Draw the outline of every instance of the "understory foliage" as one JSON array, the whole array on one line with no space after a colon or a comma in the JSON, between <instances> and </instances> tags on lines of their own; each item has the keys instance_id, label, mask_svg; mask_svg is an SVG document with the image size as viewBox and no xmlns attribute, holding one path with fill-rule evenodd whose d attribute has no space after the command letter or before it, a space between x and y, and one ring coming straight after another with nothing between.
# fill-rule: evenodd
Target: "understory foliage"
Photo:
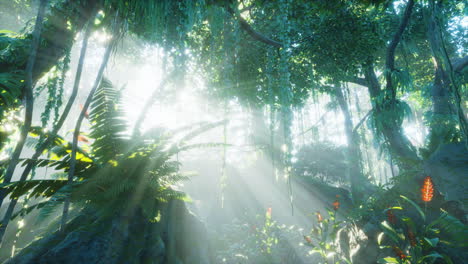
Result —
<instances>
[{"instance_id":1,"label":"understory foliage","mask_svg":"<svg viewBox=\"0 0 468 264\"><path fill-rule=\"evenodd\" d=\"M212 233L213 241L213 246L216 252L216 263L239 264L244 264L257 263L261 264L300 263L305 260L310 261L314 259L309 253L309 248L303 245L297 247L298 242L302 237L303 230L296 226L290 226L279 223L274 219L273 215L272 208L267 208L265 215L257 215L255 222L247 223L239 219L233 219L232 222L224 224L216 234Z\"/></svg>"},{"instance_id":2,"label":"understory foliage","mask_svg":"<svg viewBox=\"0 0 468 264\"><path fill-rule=\"evenodd\" d=\"M316 220L309 235L304 235L305 244L312 249L309 253L313 254L317 254L321 259L319 263L351 263L350 250L349 242L346 236L343 238L338 236L347 231L345 229L348 224L346 221L337 220L337 212L340 208L339 195L337 195L335 200L332 204L333 210L328 208L326 209L328 217L324 216L320 211L315 212Z\"/></svg>"},{"instance_id":3,"label":"understory foliage","mask_svg":"<svg viewBox=\"0 0 468 264\"><path fill-rule=\"evenodd\" d=\"M463 250L468 246L466 240L468 229L466 225L443 209L435 207L427 201L416 202L402 195L387 202L391 205L381 210L374 209L371 217L376 221L374 228L378 230L376 241L369 242L378 244L373 253L381 258L377 260L370 260L363 256L354 256L356 248L363 246L356 243L363 234L356 228L364 215L350 214L344 217L338 215L342 209L340 202L341 198L338 194L335 200L329 202L330 206L309 214L308 219L312 226L310 231L293 226L287 226L272 219L272 209L268 208L264 217L259 215L256 222L244 222L238 219L226 224L219 230L213 232L214 242L218 263L307 263L338 264L363 263L367 261L378 261L377 263L388 264L393 263L397 264L456 263L463 263Z\"/></svg>"},{"instance_id":4,"label":"understory foliage","mask_svg":"<svg viewBox=\"0 0 468 264\"><path fill-rule=\"evenodd\" d=\"M180 163L174 160L174 155L181 151L196 147L209 147L217 144L198 144L190 145L186 142L203 132L220 124L205 123L180 131L172 135L161 130L153 130L139 138L132 139L126 133L127 127L123 118L123 111L120 99L121 95L121 90L114 88L109 80L103 79L92 102L89 120L92 126L88 137L80 136L82 142L93 142L89 145L82 144L77 153L77 160L76 171L73 184L67 185L66 179L54 179L32 180L21 182L16 182L2 185L12 197L19 198L26 195L30 198L44 198L38 203L23 209L19 214L25 214L34 209L43 208L46 214L51 212L54 207L63 203L65 197L70 196L75 208L93 208L100 217L110 217L121 214L131 213L137 208L141 208L146 218L155 221L158 215L158 204L167 202L173 199L188 199L184 193L176 189L178 182L188 178L179 173ZM37 162L37 167L49 167L61 172L68 172L70 160L71 144L58 136L54 140L54 145L49 151L50 159L44 159L36 160L24 159L22 163ZM177 142L173 140L173 136L184 132ZM36 131L41 134L41 129Z\"/></svg>"},{"instance_id":5,"label":"understory foliage","mask_svg":"<svg viewBox=\"0 0 468 264\"><path fill-rule=\"evenodd\" d=\"M426 209L421 208L418 204L402 195L398 205L390 207L384 210L387 219L381 222L380 226L383 232L379 236L378 243L382 249L388 248L392 250L393 256L380 259L378 263L403 263L407 264L434 263L438 260L448 264L457 263L461 259L453 260L449 257L450 248L455 248L462 249L468 246L466 239L468 232L468 227L458 219L452 216L444 210L440 208L440 213L438 217L429 218ZM418 213L411 216L406 215L412 211ZM401 211L401 213L396 212Z\"/></svg>"},{"instance_id":6,"label":"understory foliage","mask_svg":"<svg viewBox=\"0 0 468 264\"><path fill-rule=\"evenodd\" d=\"M333 183L342 183L346 182L345 172L347 167L346 156L346 148L341 146L337 146L329 142L319 142L307 145L306 145L301 148L295 156L297 160L293 165L294 172L296 176L305 177L311 177L316 178L324 182Z\"/></svg>"}]
</instances>

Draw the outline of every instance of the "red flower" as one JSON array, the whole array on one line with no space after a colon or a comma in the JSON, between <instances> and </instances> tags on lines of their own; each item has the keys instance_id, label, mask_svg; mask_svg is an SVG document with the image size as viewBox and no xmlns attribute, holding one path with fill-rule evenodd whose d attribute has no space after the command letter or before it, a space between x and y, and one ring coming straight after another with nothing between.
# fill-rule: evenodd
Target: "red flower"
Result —
<instances>
[{"instance_id":1,"label":"red flower","mask_svg":"<svg viewBox=\"0 0 468 264\"><path fill-rule=\"evenodd\" d=\"M321 214L319 214L321 213L317 211L316 214L318 223L321 223L323 220L323 218Z\"/></svg>"},{"instance_id":2,"label":"red flower","mask_svg":"<svg viewBox=\"0 0 468 264\"><path fill-rule=\"evenodd\" d=\"M394 245L393 250L398 257L402 260L405 260L407 257L400 248L399 248L395 246Z\"/></svg>"},{"instance_id":3,"label":"red flower","mask_svg":"<svg viewBox=\"0 0 468 264\"><path fill-rule=\"evenodd\" d=\"M430 176L426 176L424 180L423 185L421 189L422 199L425 202L429 202L432 200L434 193L434 187L432 179Z\"/></svg>"},{"instance_id":4,"label":"red flower","mask_svg":"<svg viewBox=\"0 0 468 264\"><path fill-rule=\"evenodd\" d=\"M391 209L388 209L386 213L387 213L387 218L389 222L389 223L394 224L396 223L396 218Z\"/></svg>"},{"instance_id":5,"label":"red flower","mask_svg":"<svg viewBox=\"0 0 468 264\"><path fill-rule=\"evenodd\" d=\"M410 244L412 247L416 246L416 243L417 245L415 234L411 231L413 230L408 230L408 236L410 243Z\"/></svg>"},{"instance_id":6,"label":"red flower","mask_svg":"<svg viewBox=\"0 0 468 264\"><path fill-rule=\"evenodd\" d=\"M336 199L334 203L333 201L333 207L336 212L338 210L340 206L340 202L337 200Z\"/></svg>"}]
</instances>

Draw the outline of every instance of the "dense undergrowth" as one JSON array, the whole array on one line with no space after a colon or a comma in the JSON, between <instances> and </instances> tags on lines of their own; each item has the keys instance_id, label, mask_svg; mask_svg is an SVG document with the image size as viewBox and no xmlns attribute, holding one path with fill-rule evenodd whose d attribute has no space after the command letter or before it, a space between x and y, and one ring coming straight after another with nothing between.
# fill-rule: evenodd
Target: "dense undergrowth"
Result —
<instances>
[{"instance_id":1,"label":"dense undergrowth","mask_svg":"<svg viewBox=\"0 0 468 264\"><path fill-rule=\"evenodd\" d=\"M357 208L349 208L343 215L339 195L335 199L329 201L329 207L309 213L310 229L278 223L274 218L273 209L269 207L264 215L258 215L256 222L244 222L237 219L222 226L213 236L217 251L217 260L221 263L359 263L462 263L465 258L467 227L461 220L453 216L442 208L437 208L431 204L432 196L436 190L433 185L428 187L426 183L414 201L402 195L398 197L383 189L369 197L369 202L362 204ZM366 229L371 229L377 239L371 241L376 249L375 258L360 255L359 250L364 250L366 237ZM389 206L382 206L382 198L387 200Z\"/></svg>"}]
</instances>

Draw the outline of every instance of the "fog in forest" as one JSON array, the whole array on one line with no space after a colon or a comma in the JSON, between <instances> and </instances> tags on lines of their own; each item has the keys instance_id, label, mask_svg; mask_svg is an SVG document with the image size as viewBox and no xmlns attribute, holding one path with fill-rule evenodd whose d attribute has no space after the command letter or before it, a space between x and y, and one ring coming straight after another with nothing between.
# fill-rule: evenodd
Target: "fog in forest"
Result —
<instances>
[{"instance_id":1,"label":"fog in forest","mask_svg":"<svg viewBox=\"0 0 468 264\"><path fill-rule=\"evenodd\" d=\"M467 126L467 6L463 1L295 1L140 1L0 0L0 188L0 263L421 263L463 263L467 260L466 189L468 171Z\"/></svg>"}]
</instances>

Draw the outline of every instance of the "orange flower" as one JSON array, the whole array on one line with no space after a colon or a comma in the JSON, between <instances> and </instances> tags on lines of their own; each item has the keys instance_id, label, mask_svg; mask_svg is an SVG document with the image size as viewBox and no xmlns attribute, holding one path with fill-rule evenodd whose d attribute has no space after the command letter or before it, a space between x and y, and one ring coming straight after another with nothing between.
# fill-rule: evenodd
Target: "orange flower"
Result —
<instances>
[{"instance_id":1,"label":"orange flower","mask_svg":"<svg viewBox=\"0 0 468 264\"><path fill-rule=\"evenodd\" d=\"M88 111L85 111L84 116L85 118L89 119L89 115ZM81 104L79 105L81 112L83 110L84 106Z\"/></svg>"},{"instance_id":2,"label":"orange flower","mask_svg":"<svg viewBox=\"0 0 468 264\"><path fill-rule=\"evenodd\" d=\"M340 202L337 200L336 199L334 203L333 201L333 207L336 212L338 210L340 206Z\"/></svg>"},{"instance_id":3,"label":"orange flower","mask_svg":"<svg viewBox=\"0 0 468 264\"><path fill-rule=\"evenodd\" d=\"M387 213L387 218L389 222L389 223L394 224L396 223L396 218L391 209L388 209L386 213Z\"/></svg>"},{"instance_id":4,"label":"orange flower","mask_svg":"<svg viewBox=\"0 0 468 264\"><path fill-rule=\"evenodd\" d=\"M308 244L312 244L312 239L308 236L304 236L304 238Z\"/></svg>"},{"instance_id":5,"label":"orange flower","mask_svg":"<svg viewBox=\"0 0 468 264\"><path fill-rule=\"evenodd\" d=\"M400 248L399 248L395 246L394 245L393 249L395 253L401 260L405 260L407 257Z\"/></svg>"},{"instance_id":6,"label":"orange flower","mask_svg":"<svg viewBox=\"0 0 468 264\"><path fill-rule=\"evenodd\" d=\"M266 214L267 218L271 218L272 214L272 209L270 206L267 210Z\"/></svg>"},{"instance_id":7,"label":"orange flower","mask_svg":"<svg viewBox=\"0 0 468 264\"><path fill-rule=\"evenodd\" d=\"M319 214L321 213L317 211L316 214L318 223L321 223L323 220L323 218L321 214Z\"/></svg>"},{"instance_id":8,"label":"orange flower","mask_svg":"<svg viewBox=\"0 0 468 264\"><path fill-rule=\"evenodd\" d=\"M416 246L416 243L417 245L415 234L411 231L413 230L408 230L408 236L410 243L410 244L412 247Z\"/></svg>"},{"instance_id":9,"label":"orange flower","mask_svg":"<svg viewBox=\"0 0 468 264\"><path fill-rule=\"evenodd\" d=\"M89 142L88 138L82 135L78 135L78 141L86 143L90 143Z\"/></svg>"},{"instance_id":10,"label":"orange flower","mask_svg":"<svg viewBox=\"0 0 468 264\"><path fill-rule=\"evenodd\" d=\"M424 180L423 185L421 189L422 199L425 202L429 202L432 200L434 193L434 187L432 179L430 176L426 176Z\"/></svg>"}]
</instances>

